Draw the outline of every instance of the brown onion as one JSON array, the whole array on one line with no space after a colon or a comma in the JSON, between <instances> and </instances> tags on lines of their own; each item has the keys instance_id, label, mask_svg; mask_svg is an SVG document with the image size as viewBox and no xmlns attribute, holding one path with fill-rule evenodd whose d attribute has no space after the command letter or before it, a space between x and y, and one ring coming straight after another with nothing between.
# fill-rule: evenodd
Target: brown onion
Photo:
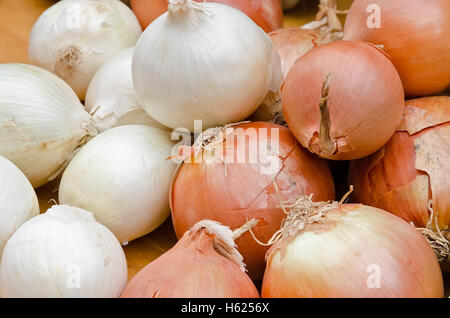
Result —
<instances>
[{"instance_id":1,"label":"brown onion","mask_svg":"<svg viewBox=\"0 0 450 318\"><path fill-rule=\"evenodd\" d=\"M272 31L282 27L283 23L283 14L280 0L206 0L208 2L216 2L225 4L240 10L248 16L266 32ZM167 11L168 4L168 0L131 0L131 6L141 24L144 29L155 19ZM203 2L204 0L193 0L199 2Z\"/></svg>"},{"instance_id":2,"label":"brown onion","mask_svg":"<svg viewBox=\"0 0 450 318\"><path fill-rule=\"evenodd\" d=\"M441 231L449 231L450 223L450 181L448 177L450 173L450 97L444 96L408 100L406 105L404 118L391 140L381 149L376 153L366 158L352 162L350 170L350 182L356 187L352 200L384 209L404 219L409 222L413 222L416 227L425 228L428 224L430 217L429 200L432 200L431 208Z\"/></svg>"},{"instance_id":3,"label":"brown onion","mask_svg":"<svg viewBox=\"0 0 450 318\"><path fill-rule=\"evenodd\" d=\"M312 203L308 198L303 197L287 204L290 209L281 237L270 249L267 256L267 267L264 277L261 296L265 298L285 298L308 297L318 298L395 297L443 297L444 292L442 275L436 257L424 237L407 222L385 211L358 204L339 204L335 202Z\"/></svg>"},{"instance_id":4,"label":"brown onion","mask_svg":"<svg viewBox=\"0 0 450 318\"><path fill-rule=\"evenodd\" d=\"M229 228L211 221L202 221L195 225L190 231L186 232L177 244L167 252L141 270L129 283L122 294L121 298L251 298L259 298L259 293L251 280L245 273L245 266L242 262L242 257L236 250L232 232Z\"/></svg>"},{"instance_id":5,"label":"brown onion","mask_svg":"<svg viewBox=\"0 0 450 318\"><path fill-rule=\"evenodd\" d=\"M344 39L366 41L378 45L383 45L385 51L389 54L401 77L406 94L412 96L420 96L429 95L440 92L450 85L450 0L357 0L352 5L346 20L344 31ZM379 9L379 15L380 27L376 27L375 10L377 5Z\"/></svg>"},{"instance_id":6,"label":"brown onion","mask_svg":"<svg viewBox=\"0 0 450 318\"><path fill-rule=\"evenodd\" d=\"M204 150L203 155L209 154L218 156L220 160L215 162L183 163L174 179L171 196L172 218L177 237L181 237L189 228L202 219L215 220L234 229L242 224L248 219L260 219L253 231L260 240L268 240L279 227L285 215L280 207L280 201L290 197L295 193L314 194L314 200L327 200L334 197L334 183L327 163L311 154L299 146L295 139L287 128L275 124L260 122L243 123L235 127L233 132L215 146L221 148ZM236 242L248 268L250 277L260 279L264 271L266 247L261 246L254 241L250 233L244 233ZM250 155L259 154L257 162L251 163ZM237 156L245 156L245 161L238 161ZM223 159L217 149L224 149ZM270 170L266 162L270 162L274 165ZM274 143L279 143L279 149L274 148ZM201 160L201 152L196 158Z\"/></svg>"},{"instance_id":7,"label":"brown onion","mask_svg":"<svg viewBox=\"0 0 450 318\"><path fill-rule=\"evenodd\" d=\"M372 45L361 42L339 41L314 48L297 61L287 76L282 89L282 109L290 129L303 146L322 157L335 160L347 160L361 158L374 152L384 145L393 134L401 119L404 107L404 95L400 77L391 62L382 52Z\"/></svg>"}]
</instances>

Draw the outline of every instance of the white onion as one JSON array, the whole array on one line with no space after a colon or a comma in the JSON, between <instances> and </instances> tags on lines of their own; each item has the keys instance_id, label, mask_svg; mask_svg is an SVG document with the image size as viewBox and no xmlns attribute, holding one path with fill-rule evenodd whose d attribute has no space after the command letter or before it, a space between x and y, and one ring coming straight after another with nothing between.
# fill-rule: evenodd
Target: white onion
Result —
<instances>
[{"instance_id":1,"label":"white onion","mask_svg":"<svg viewBox=\"0 0 450 318\"><path fill-rule=\"evenodd\" d=\"M95 131L90 115L86 112L73 90L62 80L50 72L34 66L19 64L0 64L0 154L10 160L23 171L34 187L40 186L57 176L66 163L73 156L74 150L83 143L87 135L94 135Z\"/></svg>"},{"instance_id":2,"label":"white onion","mask_svg":"<svg viewBox=\"0 0 450 318\"><path fill-rule=\"evenodd\" d=\"M35 217L21 226L6 244L0 266L0 296L5 297L23 298L50 297L54 298L67 297L85 297L89 298L102 297L119 297L127 282L127 265L124 253L118 241L107 228L95 221L91 213L82 209L66 206L54 206L44 214Z\"/></svg>"},{"instance_id":3,"label":"white onion","mask_svg":"<svg viewBox=\"0 0 450 318\"><path fill-rule=\"evenodd\" d=\"M169 0L169 11L162 15L147 28L138 42L134 53L132 69L134 86L139 100L144 108L154 119L171 128L183 127L193 131L194 120L203 120L203 128L240 121L252 114L262 102L272 85L272 73L273 45L268 35L243 13L231 7L217 3L197 3L190 0ZM279 85L274 85L275 90L279 89Z\"/></svg>"},{"instance_id":4,"label":"white onion","mask_svg":"<svg viewBox=\"0 0 450 318\"><path fill-rule=\"evenodd\" d=\"M140 105L135 94L132 81L131 68L134 46L123 51L111 59L100 68L95 75L90 83L87 91L85 105L88 111L92 114L94 122L99 133L115 126L119 126L129 124L140 124L147 125L167 130L168 128L157 122L146 113Z\"/></svg>"},{"instance_id":5,"label":"white onion","mask_svg":"<svg viewBox=\"0 0 450 318\"><path fill-rule=\"evenodd\" d=\"M72 0L70 1L61 1L53 5L42 14L32 29L29 44L29 55L31 62L56 74L69 83L82 101L83 101L90 81L99 67L116 54L126 48L134 46L142 31L138 21L131 9L118 0Z\"/></svg>"},{"instance_id":6,"label":"white onion","mask_svg":"<svg viewBox=\"0 0 450 318\"><path fill-rule=\"evenodd\" d=\"M35 191L26 177L13 163L1 156L0 157L0 260L2 255L3 249L7 241L22 224L31 218L39 214L39 206L37 197Z\"/></svg>"},{"instance_id":7,"label":"white onion","mask_svg":"<svg viewBox=\"0 0 450 318\"><path fill-rule=\"evenodd\" d=\"M145 125L128 125L110 129L99 135L82 148L70 163L63 175L59 191L59 199L61 203L80 207L92 211L98 221L109 228L123 244L147 234L155 229L163 223L170 213L169 202L169 187L176 165L170 160L166 160L171 154L172 144L169 133Z\"/></svg>"}]
</instances>

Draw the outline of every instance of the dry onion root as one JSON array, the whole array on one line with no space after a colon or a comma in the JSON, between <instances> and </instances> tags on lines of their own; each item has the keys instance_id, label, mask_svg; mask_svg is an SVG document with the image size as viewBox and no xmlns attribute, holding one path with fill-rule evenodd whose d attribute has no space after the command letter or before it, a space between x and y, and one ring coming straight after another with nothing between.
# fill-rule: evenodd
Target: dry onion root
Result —
<instances>
[{"instance_id":1,"label":"dry onion root","mask_svg":"<svg viewBox=\"0 0 450 318\"><path fill-rule=\"evenodd\" d=\"M291 201L284 202L283 206L287 211L287 217L282 227L269 242L272 246L267 255L267 264L262 287L262 298L321 297L330 298L355 297L443 297L444 292L442 275L434 253L422 235L406 222L388 212L359 204L343 204L336 202L313 202L309 196L301 196Z\"/></svg>"},{"instance_id":2,"label":"dry onion root","mask_svg":"<svg viewBox=\"0 0 450 318\"><path fill-rule=\"evenodd\" d=\"M279 202L288 198L294 193L315 194L315 200L326 200L334 198L334 185L331 173L325 161L316 157L300 147L288 129L275 124L260 122L252 122L230 127L228 133L219 129L207 130L193 149L194 154L180 166L174 178L171 195L172 218L176 233L179 238L196 223L204 219L214 220L233 228L238 227L248 219L259 219L259 223L253 230L261 240L268 240L279 227L285 215L279 206ZM254 241L250 234L246 233L237 240L238 249L248 267L250 278L261 279L265 266L264 256L267 249ZM258 160L251 162L249 156L259 154ZM237 158L246 158L242 162Z\"/></svg>"},{"instance_id":3,"label":"dry onion root","mask_svg":"<svg viewBox=\"0 0 450 318\"><path fill-rule=\"evenodd\" d=\"M258 292L252 281L245 273L245 267L242 256L237 250L234 239L259 222L252 220L247 222L240 228L233 232L228 227L209 220L203 220L193 226L190 230L186 232L177 244L170 250L141 270L130 282L122 294L122 298L203 298L207 297L220 298L259 298Z\"/></svg>"},{"instance_id":4,"label":"dry onion root","mask_svg":"<svg viewBox=\"0 0 450 318\"><path fill-rule=\"evenodd\" d=\"M405 115L395 134L387 144L376 153L366 158L352 162L350 172L350 182L355 185L354 201L360 202L384 209L406 220L431 235L426 235L433 241L445 237L450 225L450 198L448 194L450 183L448 178L450 167L450 96L437 96L410 100L406 102ZM436 251L442 262L448 252L448 246L440 244ZM429 210L429 202L431 198L432 202Z\"/></svg>"}]
</instances>

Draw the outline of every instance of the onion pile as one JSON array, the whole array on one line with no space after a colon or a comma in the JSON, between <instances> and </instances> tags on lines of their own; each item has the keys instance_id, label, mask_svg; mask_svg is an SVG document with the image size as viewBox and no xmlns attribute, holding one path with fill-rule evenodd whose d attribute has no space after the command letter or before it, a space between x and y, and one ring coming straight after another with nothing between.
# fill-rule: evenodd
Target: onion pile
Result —
<instances>
[{"instance_id":1,"label":"onion pile","mask_svg":"<svg viewBox=\"0 0 450 318\"><path fill-rule=\"evenodd\" d=\"M274 124L255 122L229 127L228 133L215 129L205 132L205 136L218 136L202 151L193 146L197 155L189 158L181 165L177 174L174 178L171 195L172 219L176 233L179 238L195 224L204 219L217 221L234 229L242 225L248 219L260 219L253 231L260 240L268 240L279 227L285 215L280 207L280 200L289 199L294 193L314 194L314 200L326 200L334 198L334 188L332 176L326 163L301 148L287 128ZM258 245L250 234L246 233L236 240L239 251L243 256L251 278L256 279L261 278L265 267L264 256L268 248Z\"/></svg>"},{"instance_id":2,"label":"onion pile","mask_svg":"<svg viewBox=\"0 0 450 318\"><path fill-rule=\"evenodd\" d=\"M265 31L268 32L281 28L283 23L283 15L280 0L206 0L208 2L215 2L228 5L243 12L249 17ZM168 10L168 0L131 0L131 6L139 20L143 29L147 28L147 26L157 18ZM203 2L204 0L194 0L198 2Z\"/></svg>"},{"instance_id":3,"label":"onion pile","mask_svg":"<svg viewBox=\"0 0 450 318\"><path fill-rule=\"evenodd\" d=\"M182 237L174 247L140 271L130 282L122 294L122 298L252 298L259 298L258 292L252 281L245 273L245 266L242 261L242 257L236 249L234 241L234 233L227 227L208 220L204 220L196 224L188 231Z\"/></svg>"},{"instance_id":4,"label":"onion pile","mask_svg":"<svg viewBox=\"0 0 450 318\"><path fill-rule=\"evenodd\" d=\"M344 39L366 41L378 45L383 45L383 49L389 54L401 77L406 94L410 96L423 96L438 93L450 85L450 0L440 0L356 0L352 5L346 20L344 31Z\"/></svg>"},{"instance_id":5,"label":"onion pile","mask_svg":"<svg viewBox=\"0 0 450 318\"><path fill-rule=\"evenodd\" d=\"M449 237L450 217L450 205L449 194L450 182L448 178L450 171L450 97L441 96L416 99L406 101L405 116L391 140L381 149L376 153L366 158L352 162L350 173L350 182L356 187L352 200L384 209L402 218L420 228L428 227L440 234ZM441 261L448 262L448 250L443 246L436 246L436 250Z\"/></svg>"},{"instance_id":6,"label":"onion pile","mask_svg":"<svg viewBox=\"0 0 450 318\"><path fill-rule=\"evenodd\" d=\"M434 253L423 236L405 221L385 211L359 204L342 204L335 202L326 202L314 203L308 197L302 196L297 199L283 204L289 209L287 218L275 244L270 249L267 256L267 264L262 287L262 298L281 297L285 298L298 297L309 297L330 298L353 297L443 297L444 292L442 275Z\"/></svg>"},{"instance_id":7,"label":"onion pile","mask_svg":"<svg viewBox=\"0 0 450 318\"><path fill-rule=\"evenodd\" d=\"M400 77L391 62L382 52L372 45L360 42L340 41L320 46L307 53L296 62L286 78L282 92L282 107L285 118L292 132L304 147L322 157L337 160L346 160L362 158L374 152L384 145L392 136L401 119L404 107L404 95Z\"/></svg>"}]
</instances>

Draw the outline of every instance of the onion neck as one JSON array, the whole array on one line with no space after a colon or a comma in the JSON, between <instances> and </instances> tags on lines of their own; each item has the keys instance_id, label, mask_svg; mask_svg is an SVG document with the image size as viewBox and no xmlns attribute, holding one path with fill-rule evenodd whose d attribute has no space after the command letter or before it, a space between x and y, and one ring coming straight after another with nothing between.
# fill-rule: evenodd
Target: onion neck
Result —
<instances>
[{"instance_id":1,"label":"onion neck","mask_svg":"<svg viewBox=\"0 0 450 318\"><path fill-rule=\"evenodd\" d=\"M208 15L210 15L210 14L207 9L208 9L207 5L203 2L198 3L192 0L169 0L168 9L169 16L170 15L177 14L181 14L187 12L191 12L189 11L196 10L202 12Z\"/></svg>"},{"instance_id":2,"label":"onion neck","mask_svg":"<svg viewBox=\"0 0 450 318\"><path fill-rule=\"evenodd\" d=\"M329 109L328 105L329 99L329 92L331 75L328 74L323 84L321 96L319 105L320 113L320 118L319 141L319 151L322 156L328 157L332 155L336 152L337 148L336 143L332 140L330 135L331 123Z\"/></svg>"}]
</instances>

